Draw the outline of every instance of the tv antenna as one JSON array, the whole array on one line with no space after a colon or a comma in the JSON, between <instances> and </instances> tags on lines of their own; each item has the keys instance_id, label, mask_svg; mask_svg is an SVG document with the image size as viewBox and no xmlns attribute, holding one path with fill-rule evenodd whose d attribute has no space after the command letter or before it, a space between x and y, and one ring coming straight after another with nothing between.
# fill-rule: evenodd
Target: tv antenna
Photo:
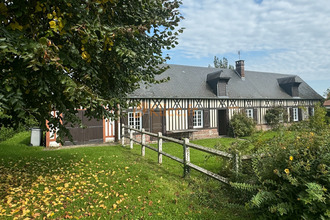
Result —
<instances>
[{"instance_id":1,"label":"tv antenna","mask_svg":"<svg viewBox=\"0 0 330 220\"><path fill-rule=\"evenodd\" d=\"M238 52L239 59L240 61L240 49Z\"/></svg>"}]
</instances>

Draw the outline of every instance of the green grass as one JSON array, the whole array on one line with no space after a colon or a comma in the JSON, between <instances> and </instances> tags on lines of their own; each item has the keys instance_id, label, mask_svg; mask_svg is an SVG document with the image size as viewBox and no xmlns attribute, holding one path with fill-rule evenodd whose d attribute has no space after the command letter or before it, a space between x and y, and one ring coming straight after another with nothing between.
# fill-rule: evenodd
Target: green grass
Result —
<instances>
[{"instance_id":1,"label":"green grass","mask_svg":"<svg viewBox=\"0 0 330 220\"><path fill-rule=\"evenodd\" d=\"M221 169L222 164L223 166L223 161L220 157L212 156L211 154L207 153L191 148L190 151L190 158L192 163L209 170L217 174ZM209 139L195 140L190 142L207 147L214 148L217 143L221 143L222 148L218 150L229 152L230 145L236 141L241 141L231 138L212 138L214 139ZM183 160L183 146L175 143L169 142L163 142L163 151L179 158ZM150 158L150 160L157 162L157 157L158 159L157 153L153 151L146 148L146 153L147 157L145 158ZM170 159L164 156L163 155L163 160L165 164L170 163L174 163L180 167L178 175L183 175L183 170L182 165L177 162L174 162ZM134 149L133 151L137 156L141 154L141 145L134 145ZM157 148L157 144L151 144L152 147ZM228 160L227 158L223 160Z\"/></svg>"},{"instance_id":2,"label":"green grass","mask_svg":"<svg viewBox=\"0 0 330 220\"><path fill-rule=\"evenodd\" d=\"M227 204L230 200L225 192L226 188L222 183L208 178L192 170L189 178L182 178L183 170L182 165L165 157L161 166L157 162L157 153L147 149L145 158L140 156L141 147L135 145L133 150L118 146L89 147L46 151L39 147L29 147L29 132L18 134L12 138L0 144L0 219L26 218L37 219L89 218L98 219L140 219L144 218L155 219L250 219L250 215L241 207L233 207ZM215 171L220 167L219 161L214 158L205 161L206 154L191 150L192 162ZM182 147L174 144L164 143L164 151L182 158ZM194 143L212 147L217 139L204 141L200 140ZM224 140L229 145L232 140Z\"/></svg>"}]
</instances>

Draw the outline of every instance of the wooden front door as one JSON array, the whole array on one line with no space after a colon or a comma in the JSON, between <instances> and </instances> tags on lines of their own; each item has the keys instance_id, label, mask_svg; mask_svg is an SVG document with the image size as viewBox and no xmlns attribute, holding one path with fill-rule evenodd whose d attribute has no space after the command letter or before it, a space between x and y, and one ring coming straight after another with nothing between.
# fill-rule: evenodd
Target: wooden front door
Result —
<instances>
[{"instance_id":1,"label":"wooden front door","mask_svg":"<svg viewBox=\"0 0 330 220\"><path fill-rule=\"evenodd\" d=\"M218 110L218 131L219 135L227 135L228 133L228 117L227 110Z\"/></svg>"}]
</instances>

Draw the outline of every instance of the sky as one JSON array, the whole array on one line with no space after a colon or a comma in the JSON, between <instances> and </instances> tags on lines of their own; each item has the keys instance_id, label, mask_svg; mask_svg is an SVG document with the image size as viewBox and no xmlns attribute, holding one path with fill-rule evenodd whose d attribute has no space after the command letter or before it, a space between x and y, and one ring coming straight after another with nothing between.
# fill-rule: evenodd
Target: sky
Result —
<instances>
[{"instance_id":1,"label":"sky","mask_svg":"<svg viewBox=\"0 0 330 220\"><path fill-rule=\"evenodd\" d=\"M321 95L330 87L330 5L328 0L213 0L184 0L180 10L185 19L181 21L180 26L185 28L184 32L179 37L179 44L176 48L165 52L172 58L166 63L197 66L204 66L213 65L214 56L227 58L230 64L234 66L235 61L239 59L238 51L240 51L240 59L245 60L245 70L299 75L305 81L317 92Z\"/></svg>"}]
</instances>

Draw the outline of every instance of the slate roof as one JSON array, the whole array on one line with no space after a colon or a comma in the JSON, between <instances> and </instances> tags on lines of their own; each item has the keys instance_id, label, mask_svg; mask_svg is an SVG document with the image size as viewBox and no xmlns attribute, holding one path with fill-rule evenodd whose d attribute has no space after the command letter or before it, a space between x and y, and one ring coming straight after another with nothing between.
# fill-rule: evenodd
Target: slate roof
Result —
<instances>
[{"instance_id":1,"label":"slate roof","mask_svg":"<svg viewBox=\"0 0 330 220\"><path fill-rule=\"evenodd\" d=\"M319 100L323 98L298 76L282 74L250 71L245 70L245 79L242 79L235 70L204 67L178 65L168 64L170 68L160 75L155 78L160 79L170 76L170 80L167 82L159 84L154 84L149 86L141 85L140 89L136 90L133 94L129 95L130 98L183 98L214 99L219 98L211 89L207 82L207 74L218 72L222 69L221 77L226 78L230 77L227 87L228 97L222 97L220 98L241 99L297 99L297 97L292 97L281 88L277 79L286 78L289 80L295 79L296 82L302 82L299 86L299 95L298 99L315 99Z\"/></svg>"}]
</instances>

